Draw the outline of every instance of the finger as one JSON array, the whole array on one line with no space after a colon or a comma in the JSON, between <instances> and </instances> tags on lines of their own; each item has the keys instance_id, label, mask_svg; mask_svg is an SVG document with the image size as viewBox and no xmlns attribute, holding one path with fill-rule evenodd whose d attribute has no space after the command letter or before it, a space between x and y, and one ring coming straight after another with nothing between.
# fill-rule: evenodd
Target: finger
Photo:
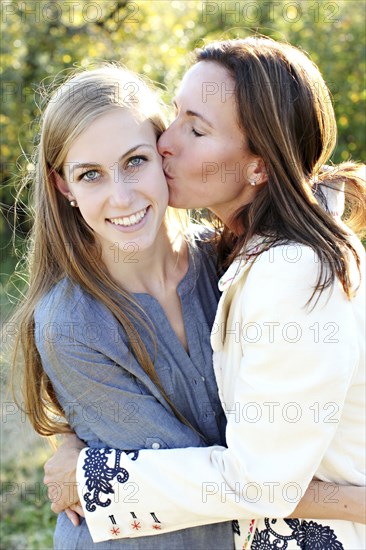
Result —
<instances>
[{"instance_id":1,"label":"finger","mask_svg":"<svg viewBox=\"0 0 366 550\"><path fill-rule=\"evenodd\" d=\"M80 516L83 517L85 517L83 509L80 503L73 505L70 508Z\"/></svg>"},{"instance_id":2,"label":"finger","mask_svg":"<svg viewBox=\"0 0 366 550\"><path fill-rule=\"evenodd\" d=\"M65 512L67 516L74 526L75 527L77 527L78 526L80 522L78 514L74 511L69 508L68 507L65 511Z\"/></svg>"},{"instance_id":3,"label":"finger","mask_svg":"<svg viewBox=\"0 0 366 550\"><path fill-rule=\"evenodd\" d=\"M58 503L57 501L53 502L52 502L51 506L51 510L56 514L58 514L64 511L65 509L65 507L61 507Z\"/></svg>"},{"instance_id":4,"label":"finger","mask_svg":"<svg viewBox=\"0 0 366 550\"><path fill-rule=\"evenodd\" d=\"M60 498L56 498L58 499L53 500L51 505L51 509L54 513L58 514L67 509L70 509L75 503ZM77 498L75 498L75 501L77 501Z\"/></svg>"}]
</instances>

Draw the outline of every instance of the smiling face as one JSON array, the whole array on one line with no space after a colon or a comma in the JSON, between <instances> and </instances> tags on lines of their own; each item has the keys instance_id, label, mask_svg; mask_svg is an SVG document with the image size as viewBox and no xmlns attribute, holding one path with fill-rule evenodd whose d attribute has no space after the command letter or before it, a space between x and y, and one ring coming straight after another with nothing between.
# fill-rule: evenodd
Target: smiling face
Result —
<instances>
[{"instance_id":1,"label":"smiling face","mask_svg":"<svg viewBox=\"0 0 366 550\"><path fill-rule=\"evenodd\" d=\"M150 120L138 121L128 108L119 108L98 117L74 141L67 154L63 168L65 178L64 183L58 185L59 189L70 201L75 200L82 216L93 231L102 248L103 257L112 256L113 245L117 245L122 252L131 253L131 245L137 251L141 252L151 247L162 229L162 224L168 201L168 191L162 167L162 161L157 149L155 132Z\"/></svg>"},{"instance_id":2,"label":"smiling face","mask_svg":"<svg viewBox=\"0 0 366 550\"><path fill-rule=\"evenodd\" d=\"M261 176L258 170L258 157L252 154L247 147L245 136L239 126L234 91L234 81L226 70L215 62L201 61L192 67L186 74L178 91L175 102L177 111L176 119L160 138L158 146L160 152L164 157L163 164L170 192L169 205L180 208L209 208L227 224L232 215L239 207L252 201L257 189L250 182L262 183Z\"/></svg>"}]
</instances>

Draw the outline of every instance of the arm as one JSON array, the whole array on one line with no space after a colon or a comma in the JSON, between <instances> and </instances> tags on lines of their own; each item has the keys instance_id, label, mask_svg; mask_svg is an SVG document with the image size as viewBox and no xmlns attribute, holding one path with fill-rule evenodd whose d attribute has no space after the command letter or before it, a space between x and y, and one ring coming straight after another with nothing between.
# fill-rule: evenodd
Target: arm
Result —
<instances>
[{"instance_id":1,"label":"arm","mask_svg":"<svg viewBox=\"0 0 366 550\"><path fill-rule=\"evenodd\" d=\"M334 483L322 482L314 479L310 484L304 495L292 514L288 517L297 518L331 519L336 519L366 524L366 487L359 487L343 485L338 485ZM334 494L334 497L330 498L330 494Z\"/></svg>"},{"instance_id":2,"label":"arm","mask_svg":"<svg viewBox=\"0 0 366 550\"><path fill-rule=\"evenodd\" d=\"M222 366L226 379L221 380L218 366L217 371L222 400L227 400L228 423L227 434L228 449L218 447L140 452L137 460L133 461L122 455L120 461L139 488L138 502L134 506L134 514L144 522L152 509L167 531L237 517L285 517L292 513L315 473L339 426L340 415L356 364L357 346L354 336L357 332L349 303L336 284L331 293L325 292L312 311L304 307L317 277L316 263L313 252L302 247L303 257L294 264L280 258L274 262L267 253L259 266L250 273L232 322L263 327L280 326L280 330L261 338L254 343L246 341L235 373L230 363ZM78 469L79 493L94 540L99 541L109 537L97 519L99 508L90 513L83 498L82 487L92 474L91 457L83 450ZM127 510L118 501L118 496L107 511L116 517L122 537L154 533L149 527L138 533L133 532ZM325 345L314 337L311 327L322 327L335 322L338 327L337 338ZM242 406L249 403L263 414L254 422L243 414ZM328 403L335 403L338 413L335 422L327 422L324 405ZM300 338L295 338L291 330L284 339L282 329L287 324L300 329ZM319 403L320 419L314 419L314 403ZM235 376L232 395L224 389ZM298 494L294 497L287 489L295 486ZM111 456L109 462L112 467L117 457ZM280 247L274 254L283 253ZM299 409L300 417L294 419ZM276 413L273 419L268 413Z\"/></svg>"},{"instance_id":3,"label":"arm","mask_svg":"<svg viewBox=\"0 0 366 550\"><path fill-rule=\"evenodd\" d=\"M289 517L311 517L317 519L338 519L352 521L360 523L366 523L366 487L344 486L313 480L310 484L295 510ZM64 437L64 440L51 459L46 461L44 483L49 486L49 497L52 501L52 509L56 514L78 503L79 499L76 487L76 469L80 451L86 447L73 433ZM330 498L330 492L333 493L336 488L336 498Z\"/></svg>"}]
</instances>

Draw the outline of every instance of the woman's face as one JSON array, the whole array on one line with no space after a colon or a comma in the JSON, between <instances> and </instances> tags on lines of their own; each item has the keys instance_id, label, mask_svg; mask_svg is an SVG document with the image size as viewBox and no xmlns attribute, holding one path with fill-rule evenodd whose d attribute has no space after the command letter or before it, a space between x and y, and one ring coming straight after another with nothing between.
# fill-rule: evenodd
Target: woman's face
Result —
<instances>
[{"instance_id":1,"label":"woman's face","mask_svg":"<svg viewBox=\"0 0 366 550\"><path fill-rule=\"evenodd\" d=\"M170 192L169 205L179 208L208 208L226 223L230 220L231 215L241 206L253 200L256 190L248 181L257 181L257 172L258 158L248 150L245 137L239 127L234 90L234 81L228 72L222 67L214 62L201 61L192 67L184 77L175 99L176 117L174 121L159 139L158 147L160 154L164 157L163 166Z\"/></svg>"},{"instance_id":2,"label":"woman's face","mask_svg":"<svg viewBox=\"0 0 366 550\"><path fill-rule=\"evenodd\" d=\"M151 121L137 121L130 110L121 108L100 116L89 125L76 139L69 150L63 168L65 176L64 186L61 190L69 200L75 199L81 214L86 222L91 227L102 247L103 254L111 255L112 249L116 244L121 252L131 253L131 242L135 251L142 251L152 246L161 228L168 201L168 190L162 167L162 160L157 150L156 137Z\"/></svg>"}]
</instances>

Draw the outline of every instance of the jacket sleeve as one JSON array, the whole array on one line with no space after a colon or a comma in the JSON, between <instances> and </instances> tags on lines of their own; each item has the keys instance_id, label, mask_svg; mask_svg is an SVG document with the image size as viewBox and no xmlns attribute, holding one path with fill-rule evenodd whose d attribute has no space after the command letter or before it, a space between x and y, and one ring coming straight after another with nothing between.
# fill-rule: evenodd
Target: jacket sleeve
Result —
<instances>
[{"instance_id":1,"label":"jacket sleeve","mask_svg":"<svg viewBox=\"0 0 366 550\"><path fill-rule=\"evenodd\" d=\"M232 353L216 369L221 398L231 402L224 404L228 421L226 436L228 448L218 447L140 451L137 457L113 451L103 458L112 470L118 464L138 489L134 504L123 503L122 484L114 484L114 498L107 508L88 506L93 471L92 458L86 449L81 453L78 466L80 497L94 542L112 537L105 516L113 516L120 537L138 536L164 532L241 517L285 517L293 511L317 469L338 428L345 398L358 362L357 331L352 306L337 283L329 290L324 291L318 301L306 306L318 277L318 262L312 250L300 246L300 256L295 262L287 247L279 247L262 254L248 274L244 285L238 285L234 312L230 311L232 325L226 325L226 340L237 337L234 327L240 326L240 338L236 346L237 356ZM223 393L227 378L236 375L232 395ZM152 513L158 519L159 531L151 521Z\"/></svg>"}]
</instances>

